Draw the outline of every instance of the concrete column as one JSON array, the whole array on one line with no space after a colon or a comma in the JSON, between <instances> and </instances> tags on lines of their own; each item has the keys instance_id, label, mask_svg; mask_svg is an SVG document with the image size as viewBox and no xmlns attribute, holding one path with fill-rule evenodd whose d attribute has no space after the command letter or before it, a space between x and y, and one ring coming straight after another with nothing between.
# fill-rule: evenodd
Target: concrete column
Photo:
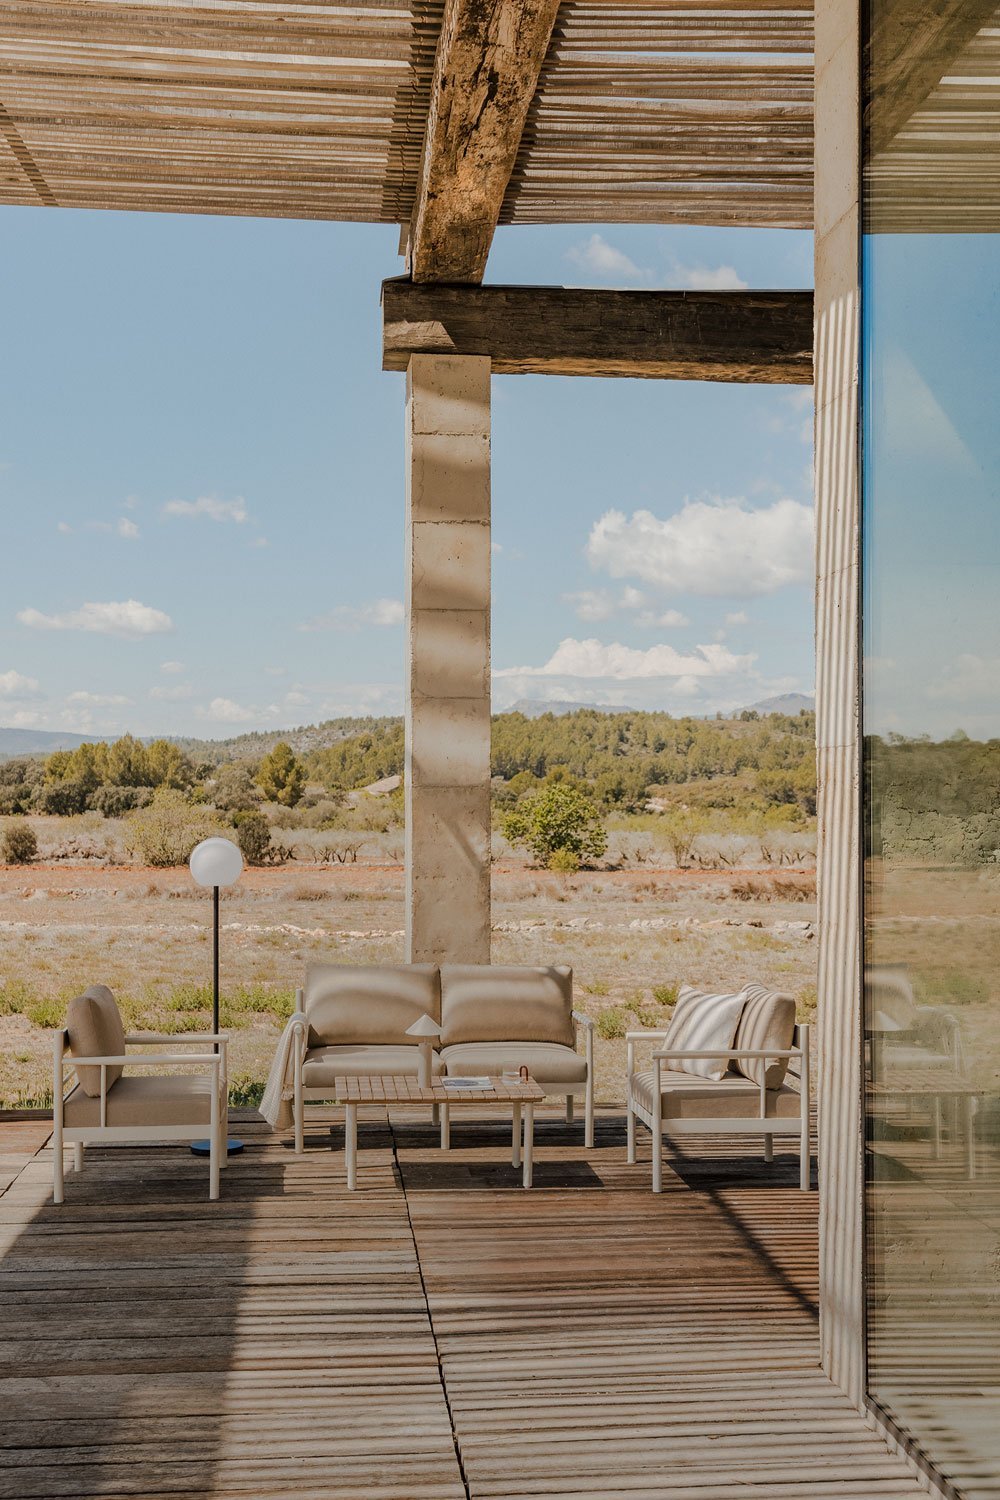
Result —
<instances>
[{"instance_id":1,"label":"concrete column","mask_svg":"<svg viewBox=\"0 0 1000 1500\"><path fill-rule=\"evenodd\" d=\"M489 357L413 355L407 370L407 476L406 591L408 649L405 752L407 961L489 963L491 926L490 889L490 385L491 363Z\"/></svg>"},{"instance_id":2,"label":"concrete column","mask_svg":"<svg viewBox=\"0 0 1000 1500\"><path fill-rule=\"evenodd\" d=\"M860 281L859 84L859 0L818 0L815 18L815 478L817 541L818 943L818 1042L820 1317L822 1363L828 1374L860 1407L865 1387L862 1215L863 1157L861 1000L859 622L859 474L858 407Z\"/></svg>"}]
</instances>

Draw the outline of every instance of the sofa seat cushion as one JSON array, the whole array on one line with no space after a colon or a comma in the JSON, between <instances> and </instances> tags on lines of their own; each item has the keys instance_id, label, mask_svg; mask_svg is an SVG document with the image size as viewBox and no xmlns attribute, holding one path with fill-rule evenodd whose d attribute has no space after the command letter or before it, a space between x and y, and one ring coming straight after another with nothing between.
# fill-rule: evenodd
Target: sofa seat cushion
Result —
<instances>
[{"instance_id":1,"label":"sofa seat cushion","mask_svg":"<svg viewBox=\"0 0 1000 1500\"><path fill-rule=\"evenodd\" d=\"M795 1001L791 996L771 991L760 985L747 985L743 990L744 1006L736 1034L735 1047L751 1051L765 1051L769 1046L784 1051L793 1047L795 1025ZM734 1063L735 1070L759 1086L766 1076L766 1086L770 1089L780 1088L788 1068L788 1059L778 1059L770 1063L763 1059L737 1059Z\"/></svg>"},{"instance_id":2,"label":"sofa seat cushion","mask_svg":"<svg viewBox=\"0 0 1000 1500\"><path fill-rule=\"evenodd\" d=\"M449 965L441 967L441 1046L504 1041L553 1043L572 1048L576 1040L572 1016L572 971L567 967L492 966L488 965Z\"/></svg>"},{"instance_id":3,"label":"sofa seat cushion","mask_svg":"<svg viewBox=\"0 0 1000 1500\"><path fill-rule=\"evenodd\" d=\"M303 1004L309 1023L309 1046L410 1045L406 1030L425 1013L440 1021L440 975L436 965L363 966L323 963L307 967Z\"/></svg>"},{"instance_id":4,"label":"sofa seat cushion","mask_svg":"<svg viewBox=\"0 0 1000 1500\"><path fill-rule=\"evenodd\" d=\"M532 1077L541 1085L571 1085L586 1082L587 1061L572 1048L561 1044L525 1041L459 1043L442 1049L441 1058L450 1076L498 1076L507 1068L527 1067Z\"/></svg>"},{"instance_id":5,"label":"sofa seat cushion","mask_svg":"<svg viewBox=\"0 0 1000 1500\"><path fill-rule=\"evenodd\" d=\"M750 1119L760 1117L760 1088L740 1075L731 1072L719 1081L700 1079L690 1074L663 1068L661 1072L661 1115L663 1119ZM800 1113L800 1094L786 1085L767 1092L766 1114L768 1118L797 1118ZM652 1113L654 1096L654 1071L650 1070L634 1075L632 1083L634 1097Z\"/></svg>"},{"instance_id":6,"label":"sofa seat cushion","mask_svg":"<svg viewBox=\"0 0 1000 1500\"><path fill-rule=\"evenodd\" d=\"M71 1052L76 1056L123 1056L126 1050L125 1035L120 1013L111 991L103 985L97 985L71 1000L67 1009L66 1029ZM77 1066L78 1083L85 1095L96 1097L101 1093L101 1066ZM123 1065L108 1065L106 1071L108 1091L122 1077Z\"/></svg>"},{"instance_id":7,"label":"sofa seat cushion","mask_svg":"<svg viewBox=\"0 0 1000 1500\"><path fill-rule=\"evenodd\" d=\"M419 1070L420 1047L414 1045L347 1045L312 1048L307 1051L303 1066L303 1083L306 1088L333 1088L335 1077L353 1075L362 1076L399 1075L416 1077ZM437 1053L432 1053L432 1074L440 1074L444 1069Z\"/></svg>"},{"instance_id":8,"label":"sofa seat cushion","mask_svg":"<svg viewBox=\"0 0 1000 1500\"><path fill-rule=\"evenodd\" d=\"M106 1123L108 1127L145 1127L190 1125L198 1130L206 1130L211 1120L212 1075L205 1068L199 1071L171 1075L125 1074L107 1095L107 1112ZM100 1126L100 1099L87 1095L82 1086L78 1084L64 1101L64 1125L68 1128L96 1128Z\"/></svg>"},{"instance_id":9,"label":"sofa seat cushion","mask_svg":"<svg viewBox=\"0 0 1000 1500\"><path fill-rule=\"evenodd\" d=\"M703 992L688 986L682 986L663 1043L663 1049L676 1048L691 1050L724 1051L733 1047L744 1006L744 994L720 994ZM670 1069L711 1080L721 1079L730 1069L729 1059L689 1059L671 1058Z\"/></svg>"}]
</instances>

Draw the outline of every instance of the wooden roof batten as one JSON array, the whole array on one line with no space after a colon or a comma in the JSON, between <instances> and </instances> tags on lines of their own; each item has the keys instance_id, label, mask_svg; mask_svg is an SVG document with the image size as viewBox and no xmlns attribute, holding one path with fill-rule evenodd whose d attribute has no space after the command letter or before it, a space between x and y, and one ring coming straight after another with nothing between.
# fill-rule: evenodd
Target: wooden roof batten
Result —
<instances>
[{"instance_id":1,"label":"wooden roof batten","mask_svg":"<svg viewBox=\"0 0 1000 1500\"><path fill-rule=\"evenodd\" d=\"M812 0L490 0L291 0L10 0L0 8L0 203L409 223L415 278L476 282L493 224L607 222L810 226L812 191Z\"/></svg>"}]
</instances>

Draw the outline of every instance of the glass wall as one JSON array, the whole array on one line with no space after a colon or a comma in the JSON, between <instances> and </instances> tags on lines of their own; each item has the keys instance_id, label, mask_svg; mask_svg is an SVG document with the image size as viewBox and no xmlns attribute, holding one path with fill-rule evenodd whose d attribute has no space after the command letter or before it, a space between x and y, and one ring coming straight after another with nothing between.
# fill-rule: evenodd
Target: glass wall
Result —
<instances>
[{"instance_id":1,"label":"glass wall","mask_svg":"<svg viewBox=\"0 0 1000 1500\"><path fill-rule=\"evenodd\" d=\"M968 1497L1000 1495L1000 30L981 3L930 7L919 0L869 0L864 66L863 410L866 1072L866 1245L869 1396Z\"/></svg>"}]
</instances>

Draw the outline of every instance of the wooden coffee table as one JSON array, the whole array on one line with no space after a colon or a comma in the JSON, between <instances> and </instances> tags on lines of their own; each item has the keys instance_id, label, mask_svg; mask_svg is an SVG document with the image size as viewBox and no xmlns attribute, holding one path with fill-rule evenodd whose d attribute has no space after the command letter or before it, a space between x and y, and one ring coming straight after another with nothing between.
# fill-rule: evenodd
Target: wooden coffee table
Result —
<instances>
[{"instance_id":1,"label":"wooden coffee table","mask_svg":"<svg viewBox=\"0 0 1000 1500\"><path fill-rule=\"evenodd\" d=\"M524 1189L532 1187L534 1106L546 1096L533 1079L512 1081L490 1076L490 1089L446 1089L440 1081L424 1088L413 1077L390 1075L361 1076L348 1075L334 1077L334 1102L345 1108L345 1155L348 1190L356 1188L357 1135L357 1111L359 1105L425 1104L440 1110L440 1140L442 1150L448 1150L450 1143L450 1110L456 1106L493 1104L510 1105L512 1116L512 1165L522 1167Z\"/></svg>"}]
</instances>

